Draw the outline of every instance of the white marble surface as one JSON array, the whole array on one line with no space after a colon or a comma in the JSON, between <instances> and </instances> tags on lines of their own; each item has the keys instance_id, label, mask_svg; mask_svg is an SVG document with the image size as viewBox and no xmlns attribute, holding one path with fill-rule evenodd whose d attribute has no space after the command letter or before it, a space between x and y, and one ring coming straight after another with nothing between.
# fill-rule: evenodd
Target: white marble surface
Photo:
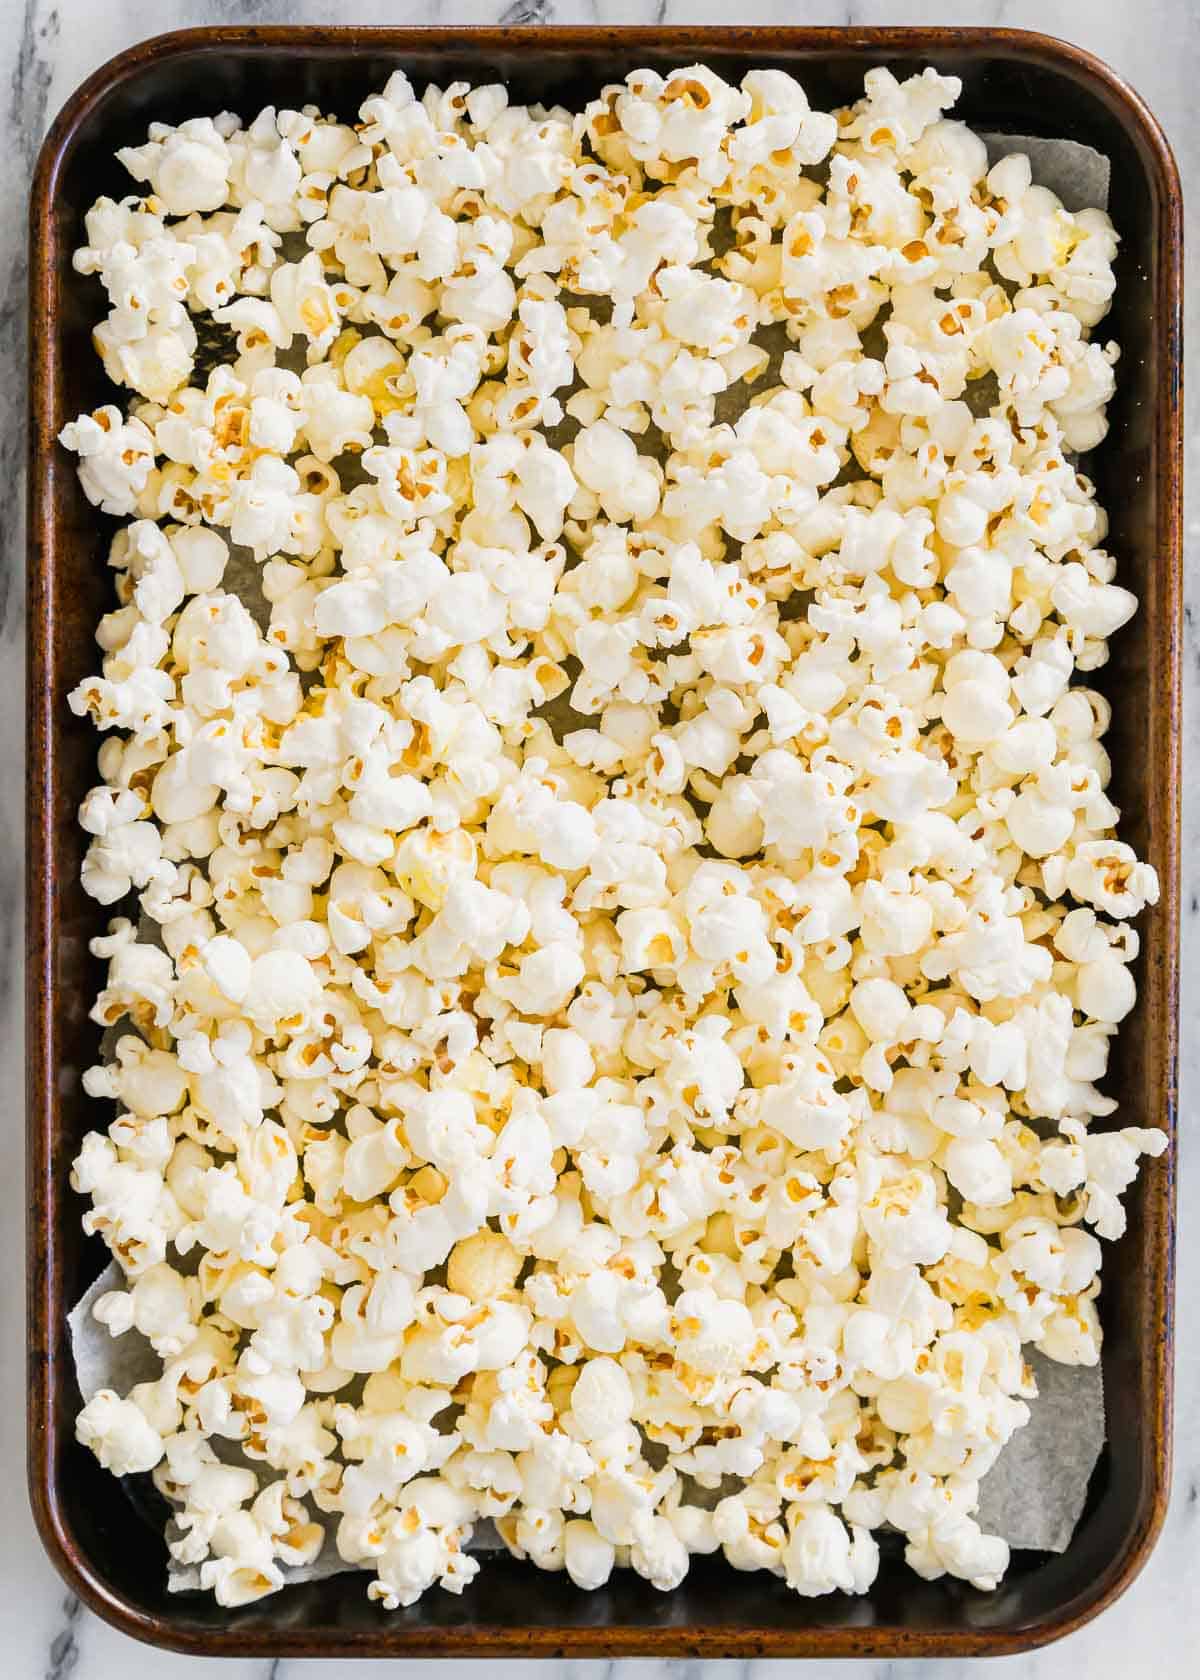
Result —
<instances>
[{"instance_id":1,"label":"white marble surface","mask_svg":"<svg viewBox=\"0 0 1200 1680\"><path fill-rule=\"evenodd\" d=\"M755 0L736 8L720 0L466 0L446 9L434 0L327 0L295 6L279 0L0 0L0 482L7 502L0 573L0 648L6 666L21 660L23 535L17 510L23 454L24 204L34 156L49 119L82 78L113 54L144 36L188 24L280 21L402 23L524 21L628 23L654 22L760 22L1001 24L1036 28L1067 37L1104 57L1139 89L1162 120L1179 156L1186 191L1200 205L1200 129L1193 119L1200 64L1200 15L1192 0L990 0L953 4L896 0L847 0L819 6L803 0ZM0 1346L13 1351L0 1365L0 1483L7 1519L0 1528L0 1672L10 1680L165 1680L216 1670L227 1680L314 1680L316 1663L212 1662L151 1652L99 1622L68 1595L41 1552L25 1504L21 1291L23 1196L18 1159L0 1175ZM1195 1675L1200 1637L1200 1319L1190 1309L1200 1283L1200 1222L1191 1216L1200 1190L1200 1159L1185 1146L1180 1180L1182 1220L1179 1278L1178 1403L1175 1491L1165 1533L1143 1575L1116 1607L1072 1639L1034 1655L1001 1660L986 1671L1041 1680L1087 1672L1090 1680L1118 1680L1154 1669L1157 1680ZM9 678L0 717L0 999L0 1084L12 1106L7 1124L18 1155L23 1085L20 912L21 875L19 786L23 749L23 710ZM1200 821L1200 642L1195 615L1200 606L1200 409L1190 405L1189 585L1186 731L1192 773L1185 795L1185 835ZM755 1680L779 1664L630 1662L545 1664L547 1680L582 1680L615 1669L619 1680L663 1680L664 1669L690 1680L734 1680L735 1668ZM1200 852L1184 878L1184 1023L1200 998ZM838 1670L848 1680L949 1680L959 1665L852 1662ZM1200 1038L1185 1030L1181 1111L1186 1128L1200 1084ZM441 1680L523 1666L516 1663L403 1664L406 1677L422 1671ZM1200 353L1200 277L1193 266L1187 334ZM401 1663L370 1665L372 1677L399 1676ZM1200 215L1189 231L1200 262ZM367 1664L341 1664L338 1676Z\"/></svg>"}]
</instances>

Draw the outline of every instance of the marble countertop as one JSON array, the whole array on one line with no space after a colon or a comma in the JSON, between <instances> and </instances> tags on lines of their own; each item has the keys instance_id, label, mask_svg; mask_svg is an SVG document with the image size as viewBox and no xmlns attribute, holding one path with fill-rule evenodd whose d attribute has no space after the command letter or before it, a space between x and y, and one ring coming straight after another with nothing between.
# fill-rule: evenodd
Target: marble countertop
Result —
<instances>
[{"instance_id":1,"label":"marble countertop","mask_svg":"<svg viewBox=\"0 0 1200 1680\"><path fill-rule=\"evenodd\" d=\"M34 159L48 122L74 87L107 58L143 37L184 25L245 22L480 23L510 21L629 23L730 22L729 0L462 0L448 9L432 0L310 0L299 7L277 0L0 0L0 482L9 486L0 553L0 657L18 669L21 663L23 534L18 512L23 456L25 202ZM68 1593L41 1551L25 1502L22 1303L23 1191L19 1160L0 1176L0 1252L7 1284L0 1292L0 1345L14 1351L0 1366L0 1484L8 1518L0 1530L0 1668L9 1680L169 1680L210 1670L232 1680L312 1680L317 1663L203 1660L152 1652L97 1620ZM1188 1309L1200 1282L1200 1223L1184 1215L1179 1260L1177 1429L1174 1495L1164 1535L1144 1572L1114 1609L1070 1639L1032 1656L1001 1659L985 1672L1044 1680L1086 1672L1091 1680L1118 1680L1153 1667L1159 1680L1195 1675L1200 1636L1200 1318ZM1200 69L1200 14L1189 0L980 0L972 4L911 0L758 1L738 11L741 22L989 24L1036 28L1071 39L1106 59L1139 90L1162 121L1179 158L1186 194L1200 204L1200 130L1192 118ZM20 1138L22 1085L21 803L10 794L0 805L0 1085L11 1093L10 1137ZM582 1680L614 1670L618 1680L658 1680L667 1669L688 1680L763 1679L772 1663L546 1663L546 1680ZM1190 764L1200 764L1200 575L1189 564L1184 720ZM1193 851L1184 878L1184 1022L1200 996L1200 852ZM961 1665L863 1661L838 1668L847 1680L950 1680ZM20 785L24 745L23 707L13 700L0 711L0 778L10 790ZM1189 404L1189 547L1200 555L1200 414ZM1181 1112L1186 1126L1200 1087L1200 1037L1184 1033ZM441 1679L523 1667L517 1663L411 1662L402 1671ZM1185 1211L1200 1193L1200 1158L1184 1147L1179 1194ZM1187 336L1200 349L1200 276L1190 264ZM1185 836L1200 827L1200 775L1185 784ZM374 1680L401 1673L399 1662L369 1665ZM1193 251L1200 253L1200 225L1192 225ZM338 1677L368 1664L338 1664Z\"/></svg>"}]
</instances>

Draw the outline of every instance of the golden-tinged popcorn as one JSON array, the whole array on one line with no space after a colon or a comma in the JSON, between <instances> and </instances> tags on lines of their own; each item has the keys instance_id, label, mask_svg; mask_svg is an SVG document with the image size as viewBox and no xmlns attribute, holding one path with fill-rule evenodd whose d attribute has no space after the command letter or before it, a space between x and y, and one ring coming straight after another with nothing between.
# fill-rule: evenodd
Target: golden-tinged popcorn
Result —
<instances>
[{"instance_id":1,"label":"golden-tinged popcorn","mask_svg":"<svg viewBox=\"0 0 1200 1680\"><path fill-rule=\"evenodd\" d=\"M95 349L128 396L64 427L89 500L125 523L109 548L118 602L97 628L102 667L68 698L109 735L82 810L85 890L126 910L91 947L109 968L92 1017L116 1036L84 1086L118 1114L83 1140L71 1177L124 1278L95 1307L109 1334L147 1340L162 1376L88 1400L77 1433L117 1475L150 1472L173 1507L172 1567L231 1607L274 1591L332 1547L387 1608L466 1587L482 1565L466 1548L486 1518L512 1553L594 1590L625 1566L669 1592L700 1553L771 1572L802 1596L870 1588L883 1524L903 1532L912 1569L995 1587L1009 1549L975 1522L980 1480L1037 1401L1022 1347L1074 1364L1099 1358L1099 1242L1124 1230L1121 1197L1162 1132L1095 1125L1118 1107L1101 1088L1113 1036L1136 1002L1134 917L1158 898L1155 872L1115 837L1105 701L1079 683L1135 609L1077 454L1103 438L1118 350L1091 336L1111 298L1117 234L1101 210L1074 212L953 118L955 78L870 71L861 101L828 115L784 72L751 71L737 88L700 65L608 86L581 112L511 105L501 86L415 89L397 72L349 126L311 107L159 125L120 157L148 196L95 205L75 264L108 294Z\"/></svg>"}]
</instances>

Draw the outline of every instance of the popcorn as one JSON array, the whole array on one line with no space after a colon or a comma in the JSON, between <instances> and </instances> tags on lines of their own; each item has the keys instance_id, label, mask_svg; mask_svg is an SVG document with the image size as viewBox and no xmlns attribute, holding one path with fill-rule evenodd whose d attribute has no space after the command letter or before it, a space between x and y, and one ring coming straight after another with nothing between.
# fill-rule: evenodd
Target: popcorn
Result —
<instances>
[{"instance_id":1,"label":"popcorn","mask_svg":"<svg viewBox=\"0 0 1200 1680\"><path fill-rule=\"evenodd\" d=\"M1122 842L1087 841L1076 847L1066 871L1065 886L1074 895L1120 920L1135 915L1146 905L1156 903L1158 898L1157 876L1152 867L1138 861L1130 848Z\"/></svg>"},{"instance_id":2,"label":"popcorn","mask_svg":"<svg viewBox=\"0 0 1200 1680\"><path fill-rule=\"evenodd\" d=\"M598 1532L594 1524L585 1519L575 1519L566 1523L563 1530L563 1548L564 1566L574 1584L586 1590L597 1590L607 1583L616 1561L616 1548Z\"/></svg>"},{"instance_id":3,"label":"popcorn","mask_svg":"<svg viewBox=\"0 0 1200 1680\"><path fill-rule=\"evenodd\" d=\"M132 1400L119 1398L112 1390L100 1389L88 1401L76 1419L76 1438L92 1450L103 1466L117 1476L141 1473L154 1469L162 1458L163 1442L142 1411Z\"/></svg>"},{"instance_id":4,"label":"popcorn","mask_svg":"<svg viewBox=\"0 0 1200 1680\"><path fill-rule=\"evenodd\" d=\"M100 665L68 698L107 734L81 814L84 888L101 903L139 902L91 945L108 970L92 1016L116 1041L83 1083L116 1117L83 1140L71 1177L126 1280L95 1306L110 1334L145 1340L162 1375L88 1400L77 1433L116 1474L150 1471L174 1510L171 1556L228 1607L273 1593L331 1542L387 1608L470 1584L474 1523L490 1517L510 1552L593 1591L620 1565L670 1592L698 1553L773 1572L801 1596L868 1591L879 1565L872 1529L891 1524L916 1572L996 1586L1008 1549L975 1521L980 1479L1029 1412L1024 1344L1069 1364L1100 1358L1099 1242L1124 1230L1123 1194L1165 1133L1104 1127L1109 1041L1136 1003L1137 915L1158 897L1156 874L1114 835L1105 701L1078 683L1133 612L1092 486L1070 458L1103 437L1118 351L1093 334L1111 299L1117 235L1100 211L1073 212L948 116L956 79L870 71L862 100L832 116L783 71L750 71L737 87L696 66L631 74L580 112L511 106L501 85L425 90L395 72L351 127L307 107L158 125L120 157L149 196L95 205L76 262L108 295L94 341L108 376L133 394L63 428L90 502L124 522L108 548L118 599L97 629Z\"/></svg>"},{"instance_id":5,"label":"popcorn","mask_svg":"<svg viewBox=\"0 0 1200 1680\"><path fill-rule=\"evenodd\" d=\"M572 469L579 483L594 493L605 516L617 523L650 519L658 509L661 479L655 462L639 456L632 438L606 420L599 420L592 425L581 428L575 439L571 459Z\"/></svg>"},{"instance_id":6,"label":"popcorn","mask_svg":"<svg viewBox=\"0 0 1200 1680\"><path fill-rule=\"evenodd\" d=\"M989 1139L955 1137L944 1151L944 1164L948 1179L965 1200L981 1207L1004 1206L1011 1200L1013 1192L1012 1170L999 1147Z\"/></svg>"},{"instance_id":7,"label":"popcorn","mask_svg":"<svg viewBox=\"0 0 1200 1680\"><path fill-rule=\"evenodd\" d=\"M1068 842L1075 828L1075 813L1069 806L1055 804L1043 797L1036 786L1026 784L1006 810L1004 819L1012 838L1022 851L1035 858L1042 858L1058 854Z\"/></svg>"},{"instance_id":8,"label":"popcorn","mask_svg":"<svg viewBox=\"0 0 1200 1680\"><path fill-rule=\"evenodd\" d=\"M521 1268L521 1258L504 1234L485 1229L456 1245L451 1253L447 1270L448 1285L455 1292L473 1301L487 1301L512 1289Z\"/></svg>"},{"instance_id":9,"label":"popcorn","mask_svg":"<svg viewBox=\"0 0 1200 1680\"><path fill-rule=\"evenodd\" d=\"M237 131L229 137L231 195L233 202L241 204L254 203L262 206L265 220L279 232L287 232L300 221L292 203L301 185L302 166L291 144L280 132L275 110L268 106L247 129Z\"/></svg>"},{"instance_id":10,"label":"popcorn","mask_svg":"<svg viewBox=\"0 0 1200 1680\"><path fill-rule=\"evenodd\" d=\"M877 1573L879 1560L878 1548L867 1529L855 1526L848 1529L830 1507L817 1504L805 1504L792 1507L791 1518L793 1524L782 1562L788 1585L803 1597L815 1597L834 1590L861 1594L869 1588Z\"/></svg>"},{"instance_id":11,"label":"popcorn","mask_svg":"<svg viewBox=\"0 0 1200 1680\"><path fill-rule=\"evenodd\" d=\"M243 1001L250 1019L265 1030L276 1031L282 1028L293 1031L301 1025L320 997L320 982L311 965L297 952L279 949L262 953L250 965Z\"/></svg>"},{"instance_id":12,"label":"popcorn","mask_svg":"<svg viewBox=\"0 0 1200 1680\"><path fill-rule=\"evenodd\" d=\"M140 420L125 420L114 405L105 405L90 415L83 415L63 428L59 441L80 456L80 482L90 502L108 514L125 515L135 511L154 465L155 456L153 436Z\"/></svg>"},{"instance_id":13,"label":"popcorn","mask_svg":"<svg viewBox=\"0 0 1200 1680\"><path fill-rule=\"evenodd\" d=\"M150 139L142 148L124 147L116 155L136 181L147 182L167 213L176 216L219 210L229 199L230 152L227 119L192 118L173 129L161 123L150 124Z\"/></svg>"}]
</instances>

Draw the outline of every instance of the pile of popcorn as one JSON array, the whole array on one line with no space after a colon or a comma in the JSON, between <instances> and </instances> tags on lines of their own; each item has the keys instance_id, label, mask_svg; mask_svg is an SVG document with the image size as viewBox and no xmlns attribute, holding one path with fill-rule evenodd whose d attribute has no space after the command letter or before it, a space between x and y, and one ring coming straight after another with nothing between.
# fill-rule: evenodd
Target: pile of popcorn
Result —
<instances>
[{"instance_id":1,"label":"pile of popcorn","mask_svg":"<svg viewBox=\"0 0 1200 1680\"><path fill-rule=\"evenodd\" d=\"M1009 1549L975 1520L980 1483L1036 1396L1024 1345L1069 1364L1097 1361L1100 1241L1123 1231L1122 1194L1163 1133L1097 1128L1110 1041L1134 1002L1135 916L1158 896L1154 871L1114 836L1104 700L1083 683L1137 603L1115 580L1104 514L1074 458L1103 438L1117 348L1091 337L1111 298L1117 237L1102 211L1074 212L946 112L958 80L872 70L859 103L827 115L781 70L754 70L736 87L698 66L609 86L581 112L511 105L502 86L413 89L398 72L348 126L311 108L157 125L120 159L146 193L93 206L76 266L109 295L95 348L127 397L64 427L90 501L124 522L109 550L119 604L99 625L102 669L69 697L107 735L82 813L87 891L125 912L91 948L109 967L94 1013L113 1049L84 1082L118 1117L84 1139L72 1176L126 1280L94 1308L111 1335L146 1338L162 1375L84 1406L77 1434L117 1476L148 1471L174 1508L170 1553L226 1606L258 1599L333 1547L388 1608L474 1577L473 1532L488 1519L512 1554L596 1589L620 1566L669 1591L700 1553L774 1573L801 1595L865 1591L879 1567L875 1529L900 1531L915 1571L995 1586Z\"/></svg>"}]
</instances>

